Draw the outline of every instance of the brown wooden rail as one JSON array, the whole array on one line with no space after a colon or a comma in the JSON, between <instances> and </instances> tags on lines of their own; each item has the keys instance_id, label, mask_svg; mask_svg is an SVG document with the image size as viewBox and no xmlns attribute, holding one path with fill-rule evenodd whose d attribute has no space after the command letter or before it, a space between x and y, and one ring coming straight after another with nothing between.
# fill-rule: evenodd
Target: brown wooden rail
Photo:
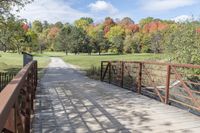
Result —
<instances>
[{"instance_id":1,"label":"brown wooden rail","mask_svg":"<svg viewBox=\"0 0 200 133\"><path fill-rule=\"evenodd\" d=\"M200 112L200 65L184 64L161 63L159 62L135 61L101 61L101 81L105 81L114 84L123 88L126 88L137 92L140 94L148 95L157 99L164 103L168 104L174 103L179 106L183 106L190 109Z\"/></svg>"},{"instance_id":2,"label":"brown wooden rail","mask_svg":"<svg viewBox=\"0 0 200 133\"><path fill-rule=\"evenodd\" d=\"M0 132L19 133L29 133L30 131L30 122L31 114L33 111L33 100L35 96L35 92L37 84L37 63L36 61L32 61L23 68L20 71L12 80L0 93Z\"/></svg>"}]
</instances>

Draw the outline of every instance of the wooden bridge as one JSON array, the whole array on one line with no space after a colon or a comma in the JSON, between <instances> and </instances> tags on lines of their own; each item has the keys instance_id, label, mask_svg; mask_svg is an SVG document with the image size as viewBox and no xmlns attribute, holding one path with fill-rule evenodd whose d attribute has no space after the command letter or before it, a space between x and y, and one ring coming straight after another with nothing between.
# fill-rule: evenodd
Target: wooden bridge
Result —
<instances>
[{"instance_id":1,"label":"wooden bridge","mask_svg":"<svg viewBox=\"0 0 200 133\"><path fill-rule=\"evenodd\" d=\"M200 66L195 65L159 64L150 65L146 62L102 62L101 80L109 83L92 80L85 76L71 65L64 63L60 58L52 58L51 62L46 70L44 77L37 83L37 63L34 61L25 66L17 75L3 90L0 94L0 132L13 132L26 133L30 132L39 133L46 133L53 132L58 133L62 132L77 133L139 133L199 133L200 129L200 117L189 112L199 113L199 89L198 70L200 70ZM172 104L175 106L165 105L167 104ZM186 74L191 75L186 78ZM156 78L156 76L161 76Z\"/></svg>"}]
</instances>

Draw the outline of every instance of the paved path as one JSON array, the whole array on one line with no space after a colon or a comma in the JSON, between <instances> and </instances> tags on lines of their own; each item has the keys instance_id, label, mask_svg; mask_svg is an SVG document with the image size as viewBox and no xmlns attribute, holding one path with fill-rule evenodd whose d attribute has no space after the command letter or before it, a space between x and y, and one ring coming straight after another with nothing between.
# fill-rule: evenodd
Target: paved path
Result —
<instances>
[{"instance_id":1,"label":"paved path","mask_svg":"<svg viewBox=\"0 0 200 133\"><path fill-rule=\"evenodd\" d=\"M35 112L32 126L35 133L50 133L48 132L57 133L103 133L200 133L200 117L196 116L178 108L166 105L149 98L118 87L90 79L77 72L70 64L65 64L60 58L52 58L46 73L40 82L40 86L38 87L35 104Z\"/></svg>"}]
</instances>

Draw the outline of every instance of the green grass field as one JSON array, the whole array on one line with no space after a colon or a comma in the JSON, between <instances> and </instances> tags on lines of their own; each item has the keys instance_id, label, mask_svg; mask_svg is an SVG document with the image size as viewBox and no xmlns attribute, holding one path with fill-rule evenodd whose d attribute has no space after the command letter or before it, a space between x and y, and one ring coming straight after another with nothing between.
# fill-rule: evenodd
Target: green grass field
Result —
<instances>
[{"instance_id":1,"label":"green grass field","mask_svg":"<svg viewBox=\"0 0 200 133\"><path fill-rule=\"evenodd\" d=\"M23 58L22 54L14 53L8 53L0 52L0 72L13 72L15 73L19 71L22 67L23 62ZM33 57L35 58L33 59L38 61L38 67L39 71L46 67L49 62L49 57Z\"/></svg>"},{"instance_id":2,"label":"green grass field","mask_svg":"<svg viewBox=\"0 0 200 133\"><path fill-rule=\"evenodd\" d=\"M136 54L118 55L100 55L102 56L96 55L90 55L82 54L80 55L74 55L62 56L61 58L66 62L79 66L84 69L88 69L92 67L91 66L99 67L101 61L117 60L124 61L133 61L150 60L154 61L157 60L167 60L166 56L162 54Z\"/></svg>"},{"instance_id":3,"label":"green grass field","mask_svg":"<svg viewBox=\"0 0 200 133\"><path fill-rule=\"evenodd\" d=\"M112 55L114 54L106 55L107 54L102 55L92 54L93 55L82 54L78 55L70 54L66 56L65 53L61 52L43 52L45 53L41 54L34 53L34 59L38 61L39 70L41 70L46 67L49 62L51 56L52 57L58 57L62 58L65 62L70 63L76 65L80 67L84 70L87 70L91 68L91 66L98 67L100 66L100 62L102 61L113 60L118 60L123 61L121 60L128 61L151 60L153 61L158 60L167 60L167 56L162 54L136 54L116 55ZM0 58L0 71L7 72L15 72L19 71L22 67L22 56L21 54L13 53L6 53L0 52L1 57Z\"/></svg>"}]
</instances>

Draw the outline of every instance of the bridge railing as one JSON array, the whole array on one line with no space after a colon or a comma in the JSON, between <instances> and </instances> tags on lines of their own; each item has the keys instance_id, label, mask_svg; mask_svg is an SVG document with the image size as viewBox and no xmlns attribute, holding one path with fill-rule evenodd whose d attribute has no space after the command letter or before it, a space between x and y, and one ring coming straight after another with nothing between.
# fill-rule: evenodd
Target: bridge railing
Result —
<instances>
[{"instance_id":1,"label":"bridge railing","mask_svg":"<svg viewBox=\"0 0 200 133\"><path fill-rule=\"evenodd\" d=\"M192 110L190 111L195 111L200 112L200 65L184 64L161 63L157 62L132 61L131 61L101 61L101 81L109 82L110 83L139 93L145 95L152 97L164 103L169 104L173 104L176 106L182 107Z\"/></svg>"},{"instance_id":2,"label":"bridge railing","mask_svg":"<svg viewBox=\"0 0 200 133\"><path fill-rule=\"evenodd\" d=\"M0 93L4 87L11 81L16 74L14 73L0 72Z\"/></svg>"},{"instance_id":3,"label":"bridge railing","mask_svg":"<svg viewBox=\"0 0 200 133\"><path fill-rule=\"evenodd\" d=\"M0 93L0 132L5 132L18 133L16 132L23 133L29 133L30 131L30 126L31 114L33 111L33 100L35 96L35 92L37 84L37 63L36 61L32 61L23 68L20 71L12 80Z\"/></svg>"}]
</instances>

